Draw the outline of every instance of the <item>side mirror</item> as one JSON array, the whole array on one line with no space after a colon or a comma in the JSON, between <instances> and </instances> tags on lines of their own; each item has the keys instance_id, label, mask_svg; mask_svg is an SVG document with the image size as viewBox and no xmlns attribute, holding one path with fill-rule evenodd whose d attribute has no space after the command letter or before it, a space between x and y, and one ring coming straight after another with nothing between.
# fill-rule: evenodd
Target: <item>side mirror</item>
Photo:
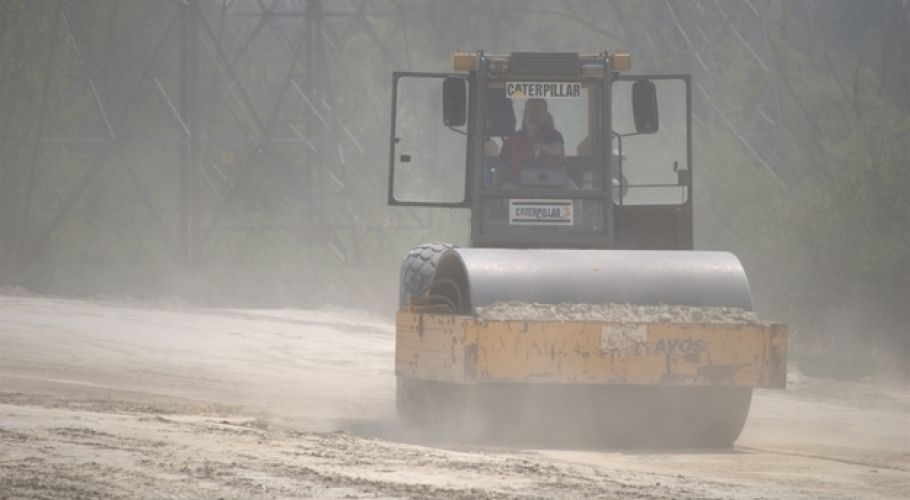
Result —
<instances>
[{"instance_id":1,"label":"side mirror","mask_svg":"<svg viewBox=\"0 0 910 500\"><path fill-rule=\"evenodd\" d=\"M466 124L467 96L467 84L465 80L460 78L446 78L443 82L443 122L445 126L451 127L462 126Z\"/></svg>"},{"instance_id":2,"label":"side mirror","mask_svg":"<svg viewBox=\"0 0 910 500\"><path fill-rule=\"evenodd\" d=\"M632 87L632 98L633 112L636 131L641 134L652 134L658 131L659 126L657 96L655 84L649 80L637 80Z\"/></svg>"}]
</instances>

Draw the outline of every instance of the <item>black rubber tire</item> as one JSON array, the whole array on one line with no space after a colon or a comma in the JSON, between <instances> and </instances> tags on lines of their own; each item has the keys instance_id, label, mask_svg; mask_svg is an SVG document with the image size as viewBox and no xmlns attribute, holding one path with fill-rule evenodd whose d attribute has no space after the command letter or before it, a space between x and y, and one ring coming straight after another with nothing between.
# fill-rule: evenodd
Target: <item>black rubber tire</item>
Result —
<instances>
[{"instance_id":1,"label":"black rubber tire","mask_svg":"<svg viewBox=\"0 0 910 500\"><path fill-rule=\"evenodd\" d=\"M399 303L400 309L409 302L411 297L420 294L430 283L435 272L437 263L441 254L454 246L448 243L427 243L414 248L408 254L402 262L400 274L400 299Z\"/></svg>"}]
</instances>

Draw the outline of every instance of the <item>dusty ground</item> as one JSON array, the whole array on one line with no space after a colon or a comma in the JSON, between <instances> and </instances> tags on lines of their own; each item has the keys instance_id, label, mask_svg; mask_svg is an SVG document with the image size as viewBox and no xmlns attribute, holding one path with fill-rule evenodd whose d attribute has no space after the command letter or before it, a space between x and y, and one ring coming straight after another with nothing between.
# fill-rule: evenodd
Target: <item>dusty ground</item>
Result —
<instances>
[{"instance_id":1,"label":"dusty ground","mask_svg":"<svg viewBox=\"0 0 910 500\"><path fill-rule=\"evenodd\" d=\"M900 498L910 496L910 388L893 383L843 383L804 378L794 371L789 392L757 391L747 428L734 450L543 450L477 446L443 442L402 429L394 417L393 328L388 319L348 310L201 310L165 303L158 306L72 301L0 295L0 498L87 498L110 497L185 498L483 498L542 497L577 498Z\"/></svg>"}]
</instances>

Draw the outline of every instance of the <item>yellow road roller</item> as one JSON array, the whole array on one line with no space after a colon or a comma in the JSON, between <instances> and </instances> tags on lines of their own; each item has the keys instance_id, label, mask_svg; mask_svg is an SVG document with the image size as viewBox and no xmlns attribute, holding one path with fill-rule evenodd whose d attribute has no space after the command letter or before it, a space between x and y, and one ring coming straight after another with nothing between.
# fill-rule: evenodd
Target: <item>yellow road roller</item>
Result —
<instances>
[{"instance_id":1,"label":"yellow road roller","mask_svg":"<svg viewBox=\"0 0 910 500\"><path fill-rule=\"evenodd\" d=\"M525 429L558 442L573 435L583 440L638 445L731 446L746 422L753 388L786 388L787 327L755 319L747 276L734 254L693 250L693 168L690 76L686 75L631 75L628 53L524 52L497 54L454 52L449 73L395 72L393 78L389 200L390 205L470 209L470 246L430 243L415 247L402 262L396 330L397 406L402 421L437 428L473 428L498 438Z\"/></svg>"}]
</instances>

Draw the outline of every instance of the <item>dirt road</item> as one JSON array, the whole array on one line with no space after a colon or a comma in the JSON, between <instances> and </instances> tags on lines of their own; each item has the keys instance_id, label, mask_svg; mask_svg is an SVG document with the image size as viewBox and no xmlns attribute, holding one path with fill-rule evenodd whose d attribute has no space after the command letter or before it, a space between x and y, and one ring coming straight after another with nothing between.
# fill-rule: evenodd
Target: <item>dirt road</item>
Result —
<instances>
[{"instance_id":1,"label":"dirt road","mask_svg":"<svg viewBox=\"0 0 910 500\"><path fill-rule=\"evenodd\" d=\"M910 496L910 388L896 384L827 382L791 375L789 392L757 391L747 427L734 450L594 450L520 449L447 443L402 429L394 417L393 327L389 319L349 310L200 310L176 304L147 305L73 301L19 296L0 296L0 498L412 498L901 498Z\"/></svg>"}]
</instances>

